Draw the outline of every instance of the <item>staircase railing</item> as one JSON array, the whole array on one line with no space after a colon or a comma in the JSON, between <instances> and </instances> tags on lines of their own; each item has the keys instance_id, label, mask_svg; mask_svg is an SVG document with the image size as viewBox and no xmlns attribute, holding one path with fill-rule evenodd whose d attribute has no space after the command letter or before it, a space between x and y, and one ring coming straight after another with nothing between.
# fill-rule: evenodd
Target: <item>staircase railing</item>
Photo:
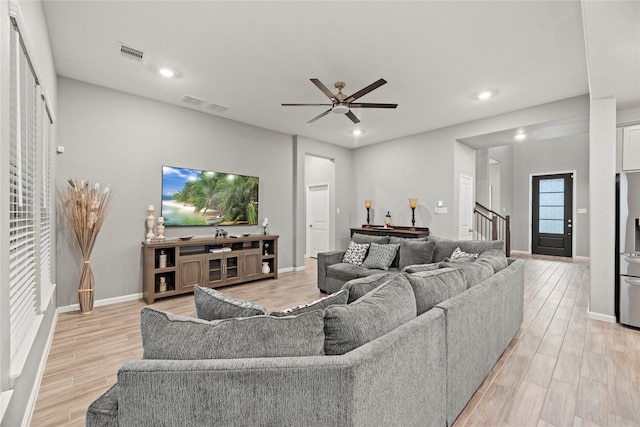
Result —
<instances>
[{"instance_id":1,"label":"staircase railing","mask_svg":"<svg viewBox=\"0 0 640 427\"><path fill-rule=\"evenodd\" d=\"M508 215L504 216L497 213L477 202L474 211L474 222L475 240L500 240L504 241L505 247L505 252L506 256L510 256L510 216Z\"/></svg>"}]
</instances>

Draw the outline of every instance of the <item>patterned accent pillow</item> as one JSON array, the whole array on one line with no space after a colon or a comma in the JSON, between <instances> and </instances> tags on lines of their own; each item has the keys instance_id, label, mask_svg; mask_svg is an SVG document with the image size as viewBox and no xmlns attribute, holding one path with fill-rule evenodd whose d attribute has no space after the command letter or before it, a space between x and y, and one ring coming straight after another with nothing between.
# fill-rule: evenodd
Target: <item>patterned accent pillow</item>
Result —
<instances>
[{"instance_id":1,"label":"patterned accent pillow","mask_svg":"<svg viewBox=\"0 0 640 427\"><path fill-rule=\"evenodd\" d=\"M247 317L266 314L266 309L264 306L251 302L230 297L219 292L213 289L201 287L197 285L194 288L194 296L197 316L199 319L208 320L223 319L239 317Z\"/></svg>"},{"instance_id":2,"label":"patterned accent pillow","mask_svg":"<svg viewBox=\"0 0 640 427\"><path fill-rule=\"evenodd\" d=\"M141 330L144 359L174 359L178 360L246 358L257 357L277 357L318 356L323 355L324 341L324 315L321 310L288 317L257 316L209 321L169 313L146 307L141 310Z\"/></svg>"},{"instance_id":3,"label":"patterned accent pillow","mask_svg":"<svg viewBox=\"0 0 640 427\"><path fill-rule=\"evenodd\" d=\"M475 259L476 258L478 257L478 253L467 253L461 250L460 247L456 247L456 248L450 256L449 258L452 260L463 258L467 258L471 257Z\"/></svg>"},{"instance_id":4,"label":"patterned accent pillow","mask_svg":"<svg viewBox=\"0 0 640 427\"><path fill-rule=\"evenodd\" d=\"M371 243L368 255L362 264L362 266L366 268L388 270L394 259L400 245L396 244L383 244Z\"/></svg>"},{"instance_id":5,"label":"patterned accent pillow","mask_svg":"<svg viewBox=\"0 0 640 427\"><path fill-rule=\"evenodd\" d=\"M278 317L295 315L316 310L323 310L332 305L346 305L349 294L348 290L341 290L337 292L319 299L310 303L290 308L284 310L271 312L270 315Z\"/></svg>"},{"instance_id":6,"label":"patterned accent pillow","mask_svg":"<svg viewBox=\"0 0 640 427\"><path fill-rule=\"evenodd\" d=\"M370 244L366 243L362 244L351 241L343 258L343 262L352 264L360 266L363 262Z\"/></svg>"}]
</instances>

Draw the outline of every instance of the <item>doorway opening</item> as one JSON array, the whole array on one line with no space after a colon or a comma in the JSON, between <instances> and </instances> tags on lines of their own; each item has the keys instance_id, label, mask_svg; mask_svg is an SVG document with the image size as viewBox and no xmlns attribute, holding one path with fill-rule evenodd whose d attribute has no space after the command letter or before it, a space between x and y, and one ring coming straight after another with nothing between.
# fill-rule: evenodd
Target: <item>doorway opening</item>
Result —
<instances>
[{"instance_id":1,"label":"doorway opening","mask_svg":"<svg viewBox=\"0 0 640 427\"><path fill-rule=\"evenodd\" d=\"M305 256L315 258L319 252L325 252L331 250L333 244L334 224L334 203L332 192L335 187L335 165L333 160L317 156L305 154Z\"/></svg>"}]
</instances>

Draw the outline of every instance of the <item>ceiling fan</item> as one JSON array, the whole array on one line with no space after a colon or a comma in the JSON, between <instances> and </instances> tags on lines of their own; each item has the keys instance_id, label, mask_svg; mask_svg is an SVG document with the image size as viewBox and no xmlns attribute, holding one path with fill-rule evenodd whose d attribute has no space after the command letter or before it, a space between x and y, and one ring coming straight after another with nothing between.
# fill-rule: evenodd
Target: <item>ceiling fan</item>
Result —
<instances>
[{"instance_id":1,"label":"ceiling fan","mask_svg":"<svg viewBox=\"0 0 640 427\"><path fill-rule=\"evenodd\" d=\"M328 110L311 119L308 123L312 123L328 114L330 112L346 115L353 123L359 123L360 121L351 110L351 108L396 108L398 104L378 103L355 103L354 101L388 82L384 79L380 79L375 82L351 95L347 95L341 92L347 84L343 82L336 82L334 87L338 90L338 94L334 94L321 82L316 78L312 78L311 81L331 100L331 104L299 104L283 103L282 106L331 106Z\"/></svg>"}]
</instances>

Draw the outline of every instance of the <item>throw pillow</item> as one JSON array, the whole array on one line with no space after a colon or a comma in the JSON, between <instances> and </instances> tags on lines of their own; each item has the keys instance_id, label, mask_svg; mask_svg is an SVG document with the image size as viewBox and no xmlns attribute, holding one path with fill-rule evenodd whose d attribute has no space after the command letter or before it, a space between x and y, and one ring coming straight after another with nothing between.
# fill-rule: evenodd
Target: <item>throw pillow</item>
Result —
<instances>
[{"instance_id":1,"label":"throw pillow","mask_svg":"<svg viewBox=\"0 0 640 427\"><path fill-rule=\"evenodd\" d=\"M454 268L444 268L436 270L426 271L413 274L407 276L415 294L417 311L418 316L428 311L436 305L466 290L467 286L466 277L462 269Z\"/></svg>"},{"instance_id":2,"label":"throw pillow","mask_svg":"<svg viewBox=\"0 0 640 427\"><path fill-rule=\"evenodd\" d=\"M195 318L176 315L146 307L141 310L141 327L144 359L177 359L181 360L246 358L257 357L277 357L322 355L324 342L323 323L323 312L318 310L289 317L255 316L242 318L215 320L210 322Z\"/></svg>"},{"instance_id":3,"label":"throw pillow","mask_svg":"<svg viewBox=\"0 0 640 427\"><path fill-rule=\"evenodd\" d=\"M341 290L337 292L312 302L307 304L278 311L271 312L270 315L279 317L295 315L316 310L323 310L332 305L346 305L348 299L349 293L347 290Z\"/></svg>"},{"instance_id":4,"label":"throw pillow","mask_svg":"<svg viewBox=\"0 0 640 427\"><path fill-rule=\"evenodd\" d=\"M369 247L369 243L356 243L351 241L345 253L343 258L343 262L352 264L357 265L362 265Z\"/></svg>"},{"instance_id":5,"label":"throw pillow","mask_svg":"<svg viewBox=\"0 0 640 427\"><path fill-rule=\"evenodd\" d=\"M342 286L342 290L348 290L348 298L347 303L350 304L384 283L388 282L392 277L392 273L380 273L352 280L347 282Z\"/></svg>"},{"instance_id":6,"label":"throw pillow","mask_svg":"<svg viewBox=\"0 0 640 427\"><path fill-rule=\"evenodd\" d=\"M400 246L399 268L402 269L409 265L420 264L428 264L433 262L433 256L436 244L434 241L428 241L409 239L405 239Z\"/></svg>"},{"instance_id":7,"label":"throw pillow","mask_svg":"<svg viewBox=\"0 0 640 427\"><path fill-rule=\"evenodd\" d=\"M362 264L363 267L373 269L388 270L399 248L399 245L393 244L384 244L371 243L368 255Z\"/></svg>"},{"instance_id":8,"label":"throw pillow","mask_svg":"<svg viewBox=\"0 0 640 427\"><path fill-rule=\"evenodd\" d=\"M266 314L266 309L261 305L251 302L227 296L213 289L201 287L197 285L194 288L194 295L197 317L204 320L210 320L231 318L238 317L246 317Z\"/></svg>"},{"instance_id":9,"label":"throw pillow","mask_svg":"<svg viewBox=\"0 0 640 427\"><path fill-rule=\"evenodd\" d=\"M467 258L471 257L475 258L479 257L477 253L468 253L461 250L460 247L456 247L456 248L450 256L449 258L452 259Z\"/></svg>"},{"instance_id":10,"label":"throw pillow","mask_svg":"<svg viewBox=\"0 0 640 427\"><path fill-rule=\"evenodd\" d=\"M331 355L344 354L385 334L399 326L416 317L416 302L411 286L404 275L395 275L392 280L378 287L350 305L344 306L330 306L325 311L325 354Z\"/></svg>"},{"instance_id":11,"label":"throw pillow","mask_svg":"<svg viewBox=\"0 0 640 427\"><path fill-rule=\"evenodd\" d=\"M498 249L493 249L484 252L478 256L476 262L480 263L484 262L490 265L493 269L495 274L508 266L508 261L503 251Z\"/></svg>"}]
</instances>

